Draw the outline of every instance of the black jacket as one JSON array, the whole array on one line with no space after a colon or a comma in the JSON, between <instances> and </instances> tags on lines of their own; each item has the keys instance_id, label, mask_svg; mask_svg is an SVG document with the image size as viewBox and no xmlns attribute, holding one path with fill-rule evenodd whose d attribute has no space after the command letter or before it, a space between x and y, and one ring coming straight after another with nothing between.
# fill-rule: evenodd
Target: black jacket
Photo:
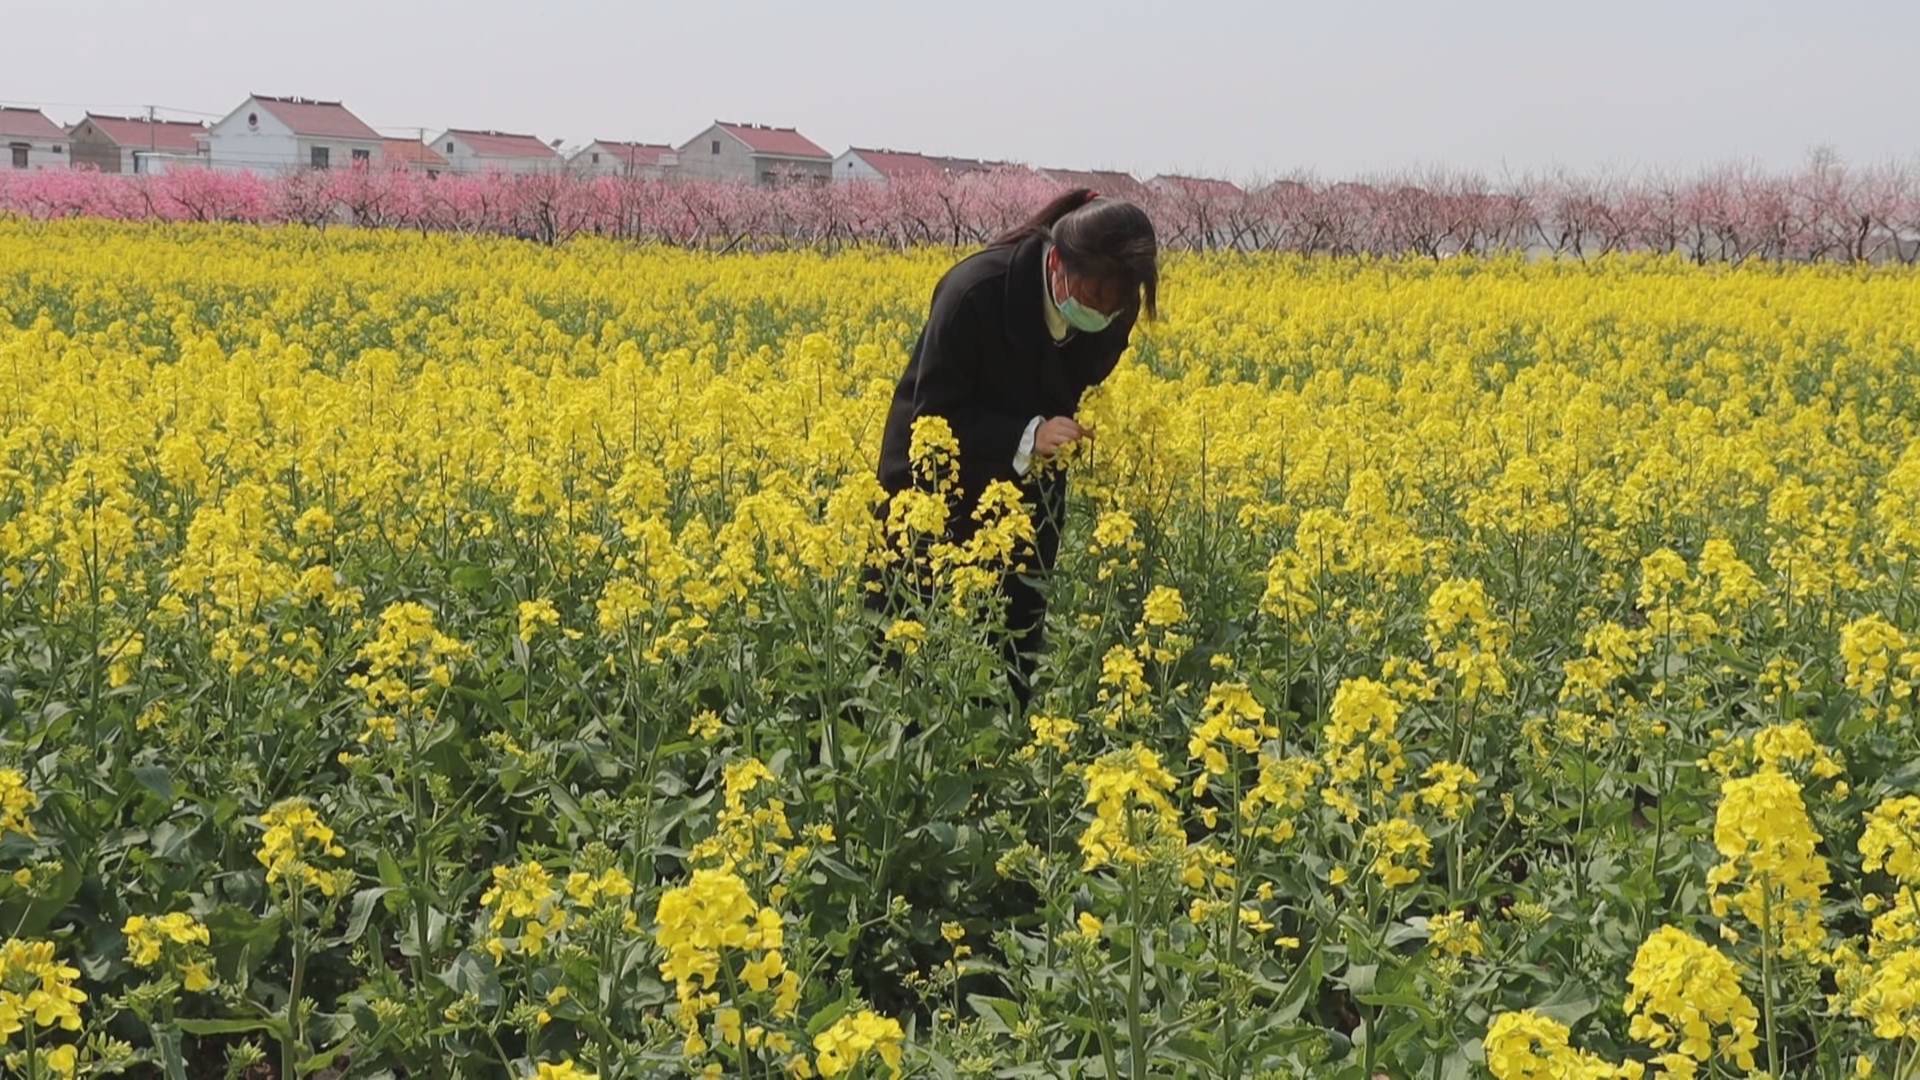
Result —
<instances>
[{"instance_id":1,"label":"black jacket","mask_svg":"<svg viewBox=\"0 0 1920 1080\"><path fill-rule=\"evenodd\" d=\"M1014 471L1013 460L1025 428L1034 417L1072 416L1085 390L1107 378L1126 347L1137 313L1132 309L1119 314L1107 328L1095 335L1073 330L1064 342L1054 342L1045 323L1044 239L1032 236L1012 246L985 249L952 266L935 287L929 316L895 391L882 441L878 478L890 494L913 484L908 452L914 420L925 415L945 416L959 441L962 502L955 509L955 533L964 533L975 500L990 480L1016 481L1037 500L1054 507L1065 494L1059 483L1036 486L1037 456L1025 481Z\"/></svg>"}]
</instances>

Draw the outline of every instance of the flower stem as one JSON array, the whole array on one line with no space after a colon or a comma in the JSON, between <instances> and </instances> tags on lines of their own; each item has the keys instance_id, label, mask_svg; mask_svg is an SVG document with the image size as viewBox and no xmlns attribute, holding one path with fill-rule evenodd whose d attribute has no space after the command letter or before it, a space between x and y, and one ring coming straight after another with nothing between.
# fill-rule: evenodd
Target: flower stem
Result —
<instances>
[{"instance_id":1,"label":"flower stem","mask_svg":"<svg viewBox=\"0 0 1920 1080\"><path fill-rule=\"evenodd\" d=\"M288 991L287 1015L288 1035L282 1042L282 1077L286 1080L296 1080L298 1061L305 1048L302 1032L302 1016L300 1006L306 963L306 945L302 921L302 886L296 884L290 894L290 909L292 928L292 967Z\"/></svg>"},{"instance_id":2,"label":"flower stem","mask_svg":"<svg viewBox=\"0 0 1920 1080\"><path fill-rule=\"evenodd\" d=\"M1772 965L1773 943L1773 929L1771 915L1771 887L1762 887L1762 913L1763 921L1761 946L1763 1006L1763 1011L1769 1074L1775 1077L1781 1076L1774 1018L1774 990Z\"/></svg>"}]
</instances>

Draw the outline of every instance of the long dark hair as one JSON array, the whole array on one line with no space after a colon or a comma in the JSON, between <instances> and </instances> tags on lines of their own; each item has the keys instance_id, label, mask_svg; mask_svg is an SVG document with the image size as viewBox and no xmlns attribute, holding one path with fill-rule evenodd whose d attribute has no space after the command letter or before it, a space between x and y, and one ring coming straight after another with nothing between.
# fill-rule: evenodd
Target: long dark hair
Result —
<instances>
[{"instance_id":1,"label":"long dark hair","mask_svg":"<svg viewBox=\"0 0 1920 1080\"><path fill-rule=\"evenodd\" d=\"M1121 287L1130 295L1137 293L1147 319L1157 318L1157 239L1150 218L1140 207L1124 199L1098 196L1094 190L1079 187L1057 196L1025 223L994 238L988 247L1010 246L1030 237L1050 238L1069 273Z\"/></svg>"}]
</instances>

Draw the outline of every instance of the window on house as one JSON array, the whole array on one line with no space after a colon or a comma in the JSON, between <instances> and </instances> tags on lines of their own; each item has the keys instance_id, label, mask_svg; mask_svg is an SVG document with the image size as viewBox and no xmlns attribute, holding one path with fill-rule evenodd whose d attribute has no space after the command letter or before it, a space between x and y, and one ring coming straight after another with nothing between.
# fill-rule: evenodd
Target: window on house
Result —
<instances>
[{"instance_id":1,"label":"window on house","mask_svg":"<svg viewBox=\"0 0 1920 1080\"><path fill-rule=\"evenodd\" d=\"M426 173L428 180L437 180L440 171L436 169L428 169Z\"/></svg>"},{"instance_id":2,"label":"window on house","mask_svg":"<svg viewBox=\"0 0 1920 1080\"><path fill-rule=\"evenodd\" d=\"M370 149L354 149L351 151L352 161L356 164L361 164L370 163Z\"/></svg>"},{"instance_id":3,"label":"window on house","mask_svg":"<svg viewBox=\"0 0 1920 1080\"><path fill-rule=\"evenodd\" d=\"M313 168L320 169L325 169L329 167L329 148L322 146L313 146L310 152L310 163Z\"/></svg>"},{"instance_id":4,"label":"window on house","mask_svg":"<svg viewBox=\"0 0 1920 1080\"><path fill-rule=\"evenodd\" d=\"M711 154L716 155L720 153L720 142L717 138L711 141Z\"/></svg>"},{"instance_id":5,"label":"window on house","mask_svg":"<svg viewBox=\"0 0 1920 1080\"><path fill-rule=\"evenodd\" d=\"M52 152L56 154L62 154L64 151L64 144L54 144L52 147Z\"/></svg>"},{"instance_id":6,"label":"window on house","mask_svg":"<svg viewBox=\"0 0 1920 1080\"><path fill-rule=\"evenodd\" d=\"M28 167L29 145L24 143L13 143L11 147L11 164L13 168L24 169Z\"/></svg>"},{"instance_id":7,"label":"window on house","mask_svg":"<svg viewBox=\"0 0 1920 1080\"><path fill-rule=\"evenodd\" d=\"M600 155L597 151L591 154L591 163L596 165L600 163Z\"/></svg>"},{"instance_id":8,"label":"window on house","mask_svg":"<svg viewBox=\"0 0 1920 1080\"><path fill-rule=\"evenodd\" d=\"M445 149L447 153L452 153L454 150L454 144L450 139L446 144Z\"/></svg>"}]
</instances>

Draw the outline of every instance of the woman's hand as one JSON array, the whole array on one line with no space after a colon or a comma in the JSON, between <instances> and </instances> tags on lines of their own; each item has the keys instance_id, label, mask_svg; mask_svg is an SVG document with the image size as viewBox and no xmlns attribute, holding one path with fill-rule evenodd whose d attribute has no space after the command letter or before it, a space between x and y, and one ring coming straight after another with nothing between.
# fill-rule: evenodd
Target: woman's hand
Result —
<instances>
[{"instance_id":1,"label":"woman's hand","mask_svg":"<svg viewBox=\"0 0 1920 1080\"><path fill-rule=\"evenodd\" d=\"M1034 441L1034 453L1041 458L1049 458L1064 445L1083 439L1091 439L1093 433L1069 417L1058 416L1044 420L1036 431Z\"/></svg>"}]
</instances>

